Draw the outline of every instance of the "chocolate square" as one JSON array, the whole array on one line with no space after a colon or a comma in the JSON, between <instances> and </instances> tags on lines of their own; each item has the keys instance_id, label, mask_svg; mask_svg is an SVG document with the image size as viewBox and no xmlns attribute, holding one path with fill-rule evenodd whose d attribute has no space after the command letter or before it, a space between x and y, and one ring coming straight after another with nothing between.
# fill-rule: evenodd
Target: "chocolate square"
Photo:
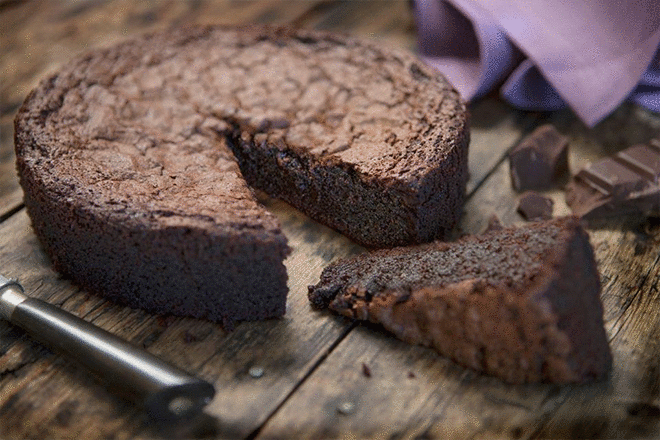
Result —
<instances>
[{"instance_id":1,"label":"chocolate square","mask_svg":"<svg viewBox=\"0 0 660 440\"><path fill-rule=\"evenodd\" d=\"M551 124L546 124L539 127L521 141L509 154L510 169L512 184L517 191L536 190L544 190L557 186L561 179L568 171L568 156L567 152L568 138L562 135Z\"/></svg>"}]
</instances>

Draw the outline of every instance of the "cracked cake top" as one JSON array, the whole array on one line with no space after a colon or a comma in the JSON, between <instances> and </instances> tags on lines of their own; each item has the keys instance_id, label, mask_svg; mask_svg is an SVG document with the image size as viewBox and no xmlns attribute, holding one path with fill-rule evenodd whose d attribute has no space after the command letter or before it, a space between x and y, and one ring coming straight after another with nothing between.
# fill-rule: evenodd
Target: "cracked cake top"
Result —
<instances>
[{"instance_id":1,"label":"cracked cake top","mask_svg":"<svg viewBox=\"0 0 660 440\"><path fill-rule=\"evenodd\" d=\"M167 224L198 222L229 223L277 228L276 222L256 206L227 145L229 131L238 129L251 135L256 142L266 142L314 156L319 160L337 160L365 176L392 176L412 183L424 173L424 164L447 156L452 136L465 130L465 109L456 92L439 76L420 64L413 56L340 36L305 31L258 27L230 31L220 26L177 30L148 36L80 57L38 87L28 98L16 122L21 148L33 148L32 155L20 155L22 160L41 161L42 177L51 180L49 188L66 187L61 193L73 193L116 214L140 216Z\"/></svg>"}]
</instances>

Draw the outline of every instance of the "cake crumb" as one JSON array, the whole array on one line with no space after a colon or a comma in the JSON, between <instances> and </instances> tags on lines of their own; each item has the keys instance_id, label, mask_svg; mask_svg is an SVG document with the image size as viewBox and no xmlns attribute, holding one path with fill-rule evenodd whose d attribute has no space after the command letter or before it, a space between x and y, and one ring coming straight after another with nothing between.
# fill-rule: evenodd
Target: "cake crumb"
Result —
<instances>
[{"instance_id":1,"label":"cake crumb","mask_svg":"<svg viewBox=\"0 0 660 440\"><path fill-rule=\"evenodd\" d=\"M264 371L265 372L263 368L258 366L254 366L249 369L249 375L253 378L260 378L264 375Z\"/></svg>"},{"instance_id":2,"label":"cake crumb","mask_svg":"<svg viewBox=\"0 0 660 440\"><path fill-rule=\"evenodd\" d=\"M343 415L348 415L354 413L355 409L355 405L353 402L349 401L345 401L345 402L340 403L337 409L338 412Z\"/></svg>"},{"instance_id":3,"label":"cake crumb","mask_svg":"<svg viewBox=\"0 0 660 440\"><path fill-rule=\"evenodd\" d=\"M365 363L362 363L362 372L365 377L369 378L373 375L372 374L370 367Z\"/></svg>"}]
</instances>

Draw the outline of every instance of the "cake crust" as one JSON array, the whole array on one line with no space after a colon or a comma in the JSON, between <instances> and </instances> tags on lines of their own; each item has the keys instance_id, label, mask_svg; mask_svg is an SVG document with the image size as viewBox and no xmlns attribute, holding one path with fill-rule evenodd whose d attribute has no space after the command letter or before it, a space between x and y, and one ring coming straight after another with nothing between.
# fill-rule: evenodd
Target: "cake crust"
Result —
<instances>
[{"instance_id":1,"label":"cake crust","mask_svg":"<svg viewBox=\"0 0 660 440\"><path fill-rule=\"evenodd\" d=\"M500 378L510 383L533 382L574 383L604 379L611 366L611 356L603 324L599 277L588 237L575 217L534 223L521 228L503 228L478 236L468 236L454 243L436 243L374 252L334 263L325 269L318 284L309 288L310 301L315 308L327 308L351 318L378 323L404 341L431 347L465 366Z\"/></svg>"},{"instance_id":2,"label":"cake crust","mask_svg":"<svg viewBox=\"0 0 660 440\"><path fill-rule=\"evenodd\" d=\"M462 209L467 169L467 113L463 102L447 82L412 56L340 35L272 27L193 27L144 36L81 56L44 81L30 93L15 119L15 141L18 172L34 229L56 268L86 288L152 311L198 316L225 322L283 315L287 288L283 260L290 251L276 219L257 202L249 184L283 199L322 222L367 245L375 247L432 240L454 226Z\"/></svg>"}]
</instances>

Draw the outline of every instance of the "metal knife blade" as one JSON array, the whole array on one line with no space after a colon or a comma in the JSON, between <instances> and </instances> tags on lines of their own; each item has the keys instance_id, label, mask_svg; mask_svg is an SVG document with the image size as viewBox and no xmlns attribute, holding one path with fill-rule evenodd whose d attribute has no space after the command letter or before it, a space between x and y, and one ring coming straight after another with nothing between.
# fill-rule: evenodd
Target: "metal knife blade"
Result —
<instances>
[{"instance_id":1,"label":"metal knife blade","mask_svg":"<svg viewBox=\"0 0 660 440\"><path fill-rule=\"evenodd\" d=\"M174 423L183 419L191 419L200 414L203 408L214 397L215 389L211 384L191 375L144 350L78 317L39 299L26 296L20 282L0 276L0 317L22 328L35 339L52 350L63 354L83 365L96 375L113 391L143 406L153 421L161 423Z\"/></svg>"}]
</instances>

